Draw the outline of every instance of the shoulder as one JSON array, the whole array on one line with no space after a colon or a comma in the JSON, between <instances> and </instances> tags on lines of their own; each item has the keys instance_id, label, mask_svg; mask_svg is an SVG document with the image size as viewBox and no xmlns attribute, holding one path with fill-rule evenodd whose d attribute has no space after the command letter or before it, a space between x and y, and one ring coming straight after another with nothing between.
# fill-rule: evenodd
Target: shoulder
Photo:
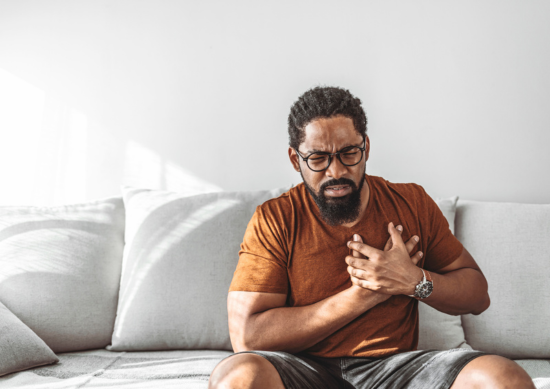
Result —
<instances>
[{"instance_id":1,"label":"shoulder","mask_svg":"<svg viewBox=\"0 0 550 389\"><path fill-rule=\"evenodd\" d=\"M395 198L405 200L419 200L424 201L429 197L425 190L421 185L414 183L393 183L381 177L373 176L368 176L367 179L372 188L372 189Z\"/></svg>"},{"instance_id":2,"label":"shoulder","mask_svg":"<svg viewBox=\"0 0 550 389\"><path fill-rule=\"evenodd\" d=\"M259 216L263 217L275 222L279 222L283 223L291 220L295 214L296 208L300 206L302 199L303 184L300 184L291 188L287 191L274 198L268 200L257 207L256 212Z\"/></svg>"}]
</instances>

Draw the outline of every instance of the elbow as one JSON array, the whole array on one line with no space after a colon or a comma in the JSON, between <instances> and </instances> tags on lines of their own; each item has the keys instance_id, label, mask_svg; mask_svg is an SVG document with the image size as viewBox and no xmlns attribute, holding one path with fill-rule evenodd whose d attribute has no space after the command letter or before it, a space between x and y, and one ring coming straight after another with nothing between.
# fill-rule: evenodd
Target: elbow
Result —
<instances>
[{"instance_id":1,"label":"elbow","mask_svg":"<svg viewBox=\"0 0 550 389\"><path fill-rule=\"evenodd\" d=\"M489 293L486 293L484 298L481 302L471 313L474 315L479 315L488 309L490 305L490 298L488 294Z\"/></svg>"},{"instance_id":2,"label":"elbow","mask_svg":"<svg viewBox=\"0 0 550 389\"><path fill-rule=\"evenodd\" d=\"M255 349L243 340L245 339L234 340L232 337L231 341L233 350L235 353L247 351L252 351Z\"/></svg>"},{"instance_id":3,"label":"elbow","mask_svg":"<svg viewBox=\"0 0 550 389\"><path fill-rule=\"evenodd\" d=\"M230 338L232 347L235 353L240 352L258 350L257 346L253 340L255 337L250 335L252 334L248 331L244 331L244 328L241 328L241 330L234 333L230 332Z\"/></svg>"}]
</instances>

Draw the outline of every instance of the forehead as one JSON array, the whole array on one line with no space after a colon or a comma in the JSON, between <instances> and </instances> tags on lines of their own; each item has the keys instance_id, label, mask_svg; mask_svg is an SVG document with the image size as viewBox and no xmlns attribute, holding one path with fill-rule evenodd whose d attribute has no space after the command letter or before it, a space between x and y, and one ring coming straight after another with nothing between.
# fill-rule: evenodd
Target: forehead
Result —
<instances>
[{"instance_id":1,"label":"forehead","mask_svg":"<svg viewBox=\"0 0 550 389\"><path fill-rule=\"evenodd\" d=\"M314 120L306 125L305 130L305 138L302 146L305 151L322 151L333 152L350 145L356 145L362 141L362 136L356 131L351 118L342 116L337 116L328 118L321 118Z\"/></svg>"}]
</instances>

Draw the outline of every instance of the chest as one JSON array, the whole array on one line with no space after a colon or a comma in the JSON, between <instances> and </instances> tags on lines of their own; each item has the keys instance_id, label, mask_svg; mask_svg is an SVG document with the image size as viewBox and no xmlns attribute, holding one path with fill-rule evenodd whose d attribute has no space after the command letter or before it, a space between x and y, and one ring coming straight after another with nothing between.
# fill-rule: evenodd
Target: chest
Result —
<instances>
[{"instance_id":1,"label":"chest","mask_svg":"<svg viewBox=\"0 0 550 389\"><path fill-rule=\"evenodd\" d=\"M394 209L386 211L374 213L362 220L352 228L332 227L319 223L313 226L309 225L298 225L294 237L293 247L288 267L290 290L288 302L290 306L302 306L312 304L350 287L351 283L345 259L350 253L347 242L353 240L353 234L359 234L365 243L379 250L383 250L390 236L388 230L388 225L390 221L397 225L401 224L404 228L402 236L405 242L413 235L418 233L420 227L412 216ZM422 240L414 250L422 250Z\"/></svg>"}]
</instances>

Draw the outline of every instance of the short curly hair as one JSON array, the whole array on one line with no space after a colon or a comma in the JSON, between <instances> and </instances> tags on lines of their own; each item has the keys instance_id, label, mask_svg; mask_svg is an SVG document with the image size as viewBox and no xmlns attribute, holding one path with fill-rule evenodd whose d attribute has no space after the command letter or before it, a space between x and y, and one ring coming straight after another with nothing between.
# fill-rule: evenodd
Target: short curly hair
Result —
<instances>
[{"instance_id":1,"label":"short curly hair","mask_svg":"<svg viewBox=\"0 0 550 389\"><path fill-rule=\"evenodd\" d=\"M346 89L335 87L317 86L307 91L299 97L297 101L292 105L288 119L289 145L296 150L305 139L305 127L312 121L321 118L328 118L340 115L348 117L352 120L356 131L364 137L366 137L367 127L367 120L365 112L361 105L361 100L355 97Z\"/></svg>"}]
</instances>

